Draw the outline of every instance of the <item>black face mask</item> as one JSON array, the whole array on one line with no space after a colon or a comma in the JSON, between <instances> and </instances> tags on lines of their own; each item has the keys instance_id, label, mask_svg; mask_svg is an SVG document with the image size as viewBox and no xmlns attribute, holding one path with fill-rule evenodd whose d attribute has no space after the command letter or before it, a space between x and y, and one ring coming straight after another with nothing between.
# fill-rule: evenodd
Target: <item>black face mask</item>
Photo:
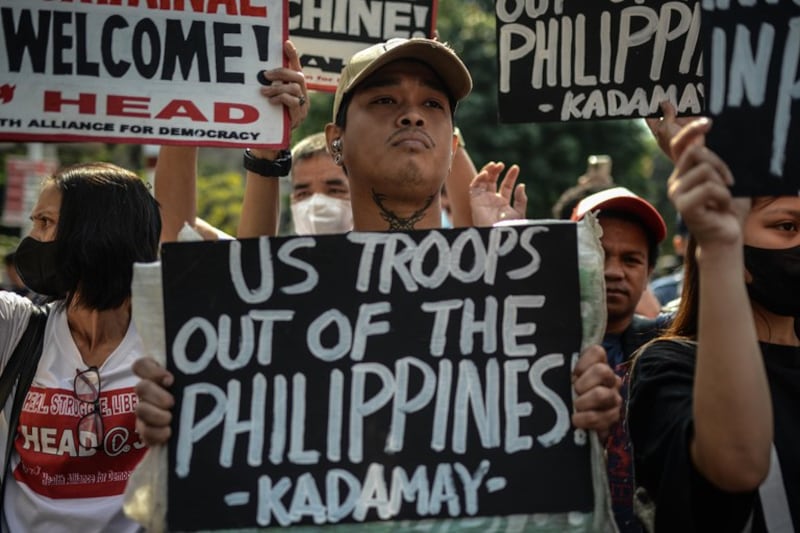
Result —
<instances>
[{"instance_id":1,"label":"black face mask","mask_svg":"<svg viewBox=\"0 0 800 533\"><path fill-rule=\"evenodd\" d=\"M783 249L765 249L744 245L744 259L746 267L753 279L746 287L751 298L772 313L783 316L800 317L800 246Z\"/></svg>"},{"instance_id":2,"label":"black face mask","mask_svg":"<svg viewBox=\"0 0 800 533\"><path fill-rule=\"evenodd\" d=\"M59 267L56 255L56 241L44 242L26 236L20 243L15 253L15 267L23 282L30 290L42 295L58 298L63 298L66 292L63 287L63 282L59 274Z\"/></svg>"}]
</instances>

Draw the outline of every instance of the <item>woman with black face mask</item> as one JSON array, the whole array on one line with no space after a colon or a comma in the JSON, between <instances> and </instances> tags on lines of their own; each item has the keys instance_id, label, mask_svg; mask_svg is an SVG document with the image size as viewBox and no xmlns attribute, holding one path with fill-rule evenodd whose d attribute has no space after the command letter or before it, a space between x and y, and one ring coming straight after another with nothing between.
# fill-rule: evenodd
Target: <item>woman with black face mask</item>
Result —
<instances>
[{"instance_id":1,"label":"woman with black face mask","mask_svg":"<svg viewBox=\"0 0 800 533\"><path fill-rule=\"evenodd\" d=\"M122 513L122 496L129 475L146 450L135 431L135 378L130 365L143 354L142 342L131 320L131 282L134 262L151 262L157 258L160 223L159 207L138 175L110 164L95 163L69 167L46 179L32 213L33 229L17 248L16 267L24 283L35 292L56 299L50 306L44 333L42 355L26 397L13 440L7 443L5 427L0 433L0 446L14 446L4 477L2 530L14 532L136 531L140 528ZM4 368L22 335L32 311L32 302L13 293L0 291L0 363ZM3 411L7 421L10 410L10 400Z\"/></svg>"},{"instance_id":2,"label":"woman with black face mask","mask_svg":"<svg viewBox=\"0 0 800 533\"><path fill-rule=\"evenodd\" d=\"M627 420L633 445L638 500L644 503L657 531L795 531L800 525L800 345L794 322L800 314L800 197L732 198L729 188L734 176L722 160L704 146L703 137L710 127L708 119L699 119L685 126L672 141L673 154L680 154L668 184L669 196L691 231L681 303L669 332L642 349L633 368Z\"/></svg>"}]
</instances>

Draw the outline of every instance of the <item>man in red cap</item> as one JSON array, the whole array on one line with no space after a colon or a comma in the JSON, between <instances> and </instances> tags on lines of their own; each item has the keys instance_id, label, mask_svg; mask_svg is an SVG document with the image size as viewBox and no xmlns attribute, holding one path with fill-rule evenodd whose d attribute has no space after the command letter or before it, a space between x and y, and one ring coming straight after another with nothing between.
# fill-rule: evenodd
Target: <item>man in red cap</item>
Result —
<instances>
[{"instance_id":1,"label":"man in red cap","mask_svg":"<svg viewBox=\"0 0 800 533\"><path fill-rule=\"evenodd\" d=\"M643 344L657 335L661 323L635 314L636 306L646 288L658 255L658 246L666 234L666 225L660 214L650 203L623 187L615 187L588 196L578 203L572 215L572 220L579 220L589 213L596 215L603 230L601 241L604 252L604 275L606 286L607 327L603 343L610 365L620 377L625 376L630 366L631 355ZM629 438L621 421L613 427L607 444L609 478L613 509L620 532L642 532L641 527L633 512L633 473ZM623 379L623 399L626 399L625 384ZM624 420L625 404L623 400L623 412L620 420Z\"/></svg>"},{"instance_id":2,"label":"man in red cap","mask_svg":"<svg viewBox=\"0 0 800 533\"><path fill-rule=\"evenodd\" d=\"M632 322L637 304L646 288L658 255L658 246L666 234L666 225L660 214L650 203L623 187L613 187L588 196L576 205L572 220L579 220L591 211L596 215L603 229L601 241L605 254L606 303L608 316L606 333L619 335L626 331ZM617 364L623 361L612 361Z\"/></svg>"}]
</instances>

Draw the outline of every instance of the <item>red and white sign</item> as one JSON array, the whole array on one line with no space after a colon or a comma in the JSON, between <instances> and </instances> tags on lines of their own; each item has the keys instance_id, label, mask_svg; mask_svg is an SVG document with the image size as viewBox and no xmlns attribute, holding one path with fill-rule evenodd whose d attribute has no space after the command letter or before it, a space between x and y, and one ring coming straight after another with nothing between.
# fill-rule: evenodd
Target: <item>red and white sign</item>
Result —
<instances>
[{"instance_id":1,"label":"red and white sign","mask_svg":"<svg viewBox=\"0 0 800 533\"><path fill-rule=\"evenodd\" d=\"M270 104L259 92L258 72L283 66L283 42L287 37L286 0L40 0L3 0L0 10L0 140L21 141L68 141L99 140L105 142L284 148L289 141L289 119L283 106Z\"/></svg>"}]
</instances>

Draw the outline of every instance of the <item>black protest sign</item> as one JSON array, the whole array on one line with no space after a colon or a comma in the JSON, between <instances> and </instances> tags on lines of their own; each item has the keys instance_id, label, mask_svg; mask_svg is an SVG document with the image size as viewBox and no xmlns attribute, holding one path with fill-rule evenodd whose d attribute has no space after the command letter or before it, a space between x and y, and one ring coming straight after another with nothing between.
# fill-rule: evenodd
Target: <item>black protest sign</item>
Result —
<instances>
[{"instance_id":1,"label":"black protest sign","mask_svg":"<svg viewBox=\"0 0 800 533\"><path fill-rule=\"evenodd\" d=\"M702 64L700 38L700 7L697 1L641 1L597 0L584 2L507 0L496 0L499 116L502 122L562 121L641 117L658 114L660 101L670 100L681 114L700 114L703 104Z\"/></svg>"},{"instance_id":2,"label":"black protest sign","mask_svg":"<svg viewBox=\"0 0 800 533\"><path fill-rule=\"evenodd\" d=\"M352 55L373 44L393 38L433 37L438 3L434 0L336 0L321 2L314 0L289 0L289 29L292 39L299 51L301 63L308 87L317 90L334 92L342 69Z\"/></svg>"},{"instance_id":3,"label":"black protest sign","mask_svg":"<svg viewBox=\"0 0 800 533\"><path fill-rule=\"evenodd\" d=\"M169 444L168 521L170 530L185 530L368 522L378 520L411 520L592 510L589 449L585 432L571 428L571 369L579 353L581 330L575 223L421 232L374 233L164 245L162 256L168 367L175 374L173 434Z\"/></svg>"},{"instance_id":4,"label":"black protest sign","mask_svg":"<svg viewBox=\"0 0 800 533\"><path fill-rule=\"evenodd\" d=\"M84 0L80 2L40 0L3 0L0 4L0 140L21 141L80 141L234 147L285 147L289 140L289 119L283 107L270 104L259 92L258 74L263 70L281 67L284 62L283 43L288 34L284 0L174 1L134 1Z\"/></svg>"},{"instance_id":5,"label":"black protest sign","mask_svg":"<svg viewBox=\"0 0 800 533\"><path fill-rule=\"evenodd\" d=\"M800 5L798 1L766 2L722 2L718 0L703 2L703 25L706 38L704 59L707 84L707 106L714 123L706 143L722 157L731 168L735 177L734 194L740 196L779 195L796 195L800 193L800 66Z\"/></svg>"}]
</instances>

